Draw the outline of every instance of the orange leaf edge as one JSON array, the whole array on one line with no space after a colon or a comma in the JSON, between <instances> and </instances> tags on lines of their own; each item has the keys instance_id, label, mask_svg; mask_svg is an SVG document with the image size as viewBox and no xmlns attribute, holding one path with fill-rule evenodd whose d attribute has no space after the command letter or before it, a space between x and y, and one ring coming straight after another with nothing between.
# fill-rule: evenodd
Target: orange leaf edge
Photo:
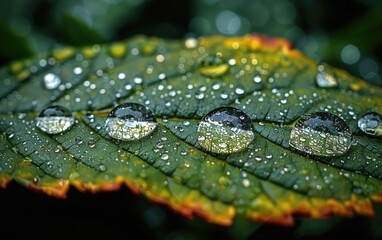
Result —
<instances>
[{"instance_id":1,"label":"orange leaf edge","mask_svg":"<svg viewBox=\"0 0 382 240\"><path fill-rule=\"evenodd\" d=\"M34 191L44 193L51 196L63 199L67 198L67 193L71 185L81 192L89 192L94 193L101 192L118 191L124 183L134 194L142 194L152 201L161 205L164 205L190 219L198 216L211 223L226 226L232 225L236 212L235 206L223 204L219 202L208 199L195 190L191 190L190 193L182 198L175 198L165 191L156 192L155 190L150 189L146 182L117 177L114 181L104 181L96 183L86 183L79 181L71 181L65 180L58 183L40 184L38 185L29 181L25 186ZM375 215L372 202L382 203L382 193L371 196L371 199L363 198L353 194L349 200L343 202L333 199L327 199L313 198L295 203L291 203L289 198L284 199L278 204L278 208L264 205L264 211L256 211L246 214L249 219L260 222L284 226L295 226L295 216L308 217L322 219L337 215L337 216L352 217L356 214L371 216ZM0 187L5 189L11 180L8 176L0 179ZM214 204L221 205L220 210L214 210Z\"/></svg>"}]
</instances>

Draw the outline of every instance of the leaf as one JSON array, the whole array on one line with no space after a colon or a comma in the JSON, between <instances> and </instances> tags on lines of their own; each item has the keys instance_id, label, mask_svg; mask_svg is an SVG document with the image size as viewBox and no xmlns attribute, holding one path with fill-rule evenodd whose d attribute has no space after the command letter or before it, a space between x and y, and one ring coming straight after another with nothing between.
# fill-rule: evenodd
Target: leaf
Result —
<instances>
[{"instance_id":1,"label":"leaf","mask_svg":"<svg viewBox=\"0 0 382 240\"><path fill-rule=\"evenodd\" d=\"M83 45L91 43L95 43L104 42L104 37L99 33L91 28L79 19L75 17L70 14L67 13L62 15L62 22L63 28L68 38L68 41L74 44Z\"/></svg>"},{"instance_id":2,"label":"leaf","mask_svg":"<svg viewBox=\"0 0 382 240\"><path fill-rule=\"evenodd\" d=\"M0 20L0 32L1 36L3 36L0 40L0 50L1 54L0 55L1 59L15 59L27 56L33 56L34 52L29 39L24 36L24 34L8 24L4 21Z\"/></svg>"},{"instance_id":3,"label":"leaf","mask_svg":"<svg viewBox=\"0 0 382 240\"><path fill-rule=\"evenodd\" d=\"M62 1L58 4L52 4L53 11L55 15L60 16L60 22L58 27L61 27L65 34L69 43L76 45L83 45L108 41L115 39L117 31L125 25L135 20L135 19L140 13L142 9L149 1L145 0L139 1L133 0L129 0L118 2L89 2L85 1L81 2L68 0L70 1Z\"/></svg>"},{"instance_id":4,"label":"leaf","mask_svg":"<svg viewBox=\"0 0 382 240\"><path fill-rule=\"evenodd\" d=\"M80 190L93 192L118 190L123 183L134 192L143 194L154 202L167 205L187 217L200 216L213 223L230 225L236 215L258 221L293 226L295 214L319 218L333 215L350 216L357 214L373 216L373 202L382 202L382 161L381 138L363 134L357 127L357 119L367 112L382 113L382 90L333 67L327 66L337 80L338 88L320 88L315 83L317 64L296 50L290 49L290 44L282 39L270 39L261 35L249 35L244 37L230 38L215 36L180 41L150 38L140 36L109 45L98 45L77 49L70 47L56 50L39 58L13 63L1 69L0 110L0 153L0 185L5 187L11 179L29 188L54 196L64 198L70 185ZM343 118L349 125L356 143L344 155L331 158L318 158L296 152L289 147L289 136L294 123L303 114L326 110ZM197 141L197 126L204 115L215 108L227 105L241 109L252 119L255 138L246 150L226 155L211 153L201 148ZM151 135L138 141L122 141L111 138L105 130L105 119L115 104L133 102L147 105L154 113L159 126ZM77 121L68 131L58 134L47 134L36 128L36 118L44 108L56 104L70 109ZM202 75L211 72L198 68L207 54L220 56L228 67L215 67L212 77ZM52 73L62 81L55 89L44 88L43 78Z\"/></svg>"}]
</instances>

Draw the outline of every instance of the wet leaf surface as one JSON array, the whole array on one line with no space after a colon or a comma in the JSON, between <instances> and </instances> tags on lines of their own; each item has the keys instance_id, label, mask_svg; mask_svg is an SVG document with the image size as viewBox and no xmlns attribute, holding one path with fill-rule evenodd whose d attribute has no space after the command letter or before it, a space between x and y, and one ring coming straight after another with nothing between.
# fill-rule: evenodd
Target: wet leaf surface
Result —
<instances>
[{"instance_id":1,"label":"wet leaf surface","mask_svg":"<svg viewBox=\"0 0 382 240\"><path fill-rule=\"evenodd\" d=\"M148 38L140 36L110 45L95 45L79 49L69 48L58 49L39 58L16 62L0 69L1 82L0 97L0 185L5 187L11 179L34 190L58 197L65 197L70 185L80 190L92 192L118 190L123 183L136 193L141 193L155 202L165 204L187 217L200 216L211 222L230 225L236 215L259 221L293 226L295 214L314 217L325 217L333 215L350 216L354 214L373 215L373 202L382 202L382 141L379 134L381 125L374 122L365 123L371 131L360 130L358 122L367 112L379 117L382 113L382 90L331 66L325 65L325 71L317 68L322 65L305 57L301 52L291 49L289 43L281 39L272 39L259 35L250 35L239 38L207 37L182 41ZM314 131L305 148L292 148L289 143L296 122L303 116L313 116L317 112L329 112L345 122L346 138L341 137L344 133L333 121L310 125L307 131ZM218 143L203 143L197 133L201 120L214 109L228 106L241 110L245 115L220 118L207 118L209 126L202 132ZM308 151L315 136L330 146L332 151L341 150L331 155ZM69 110L71 115L57 113L41 119L41 112L48 107L57 105ZM112 114L113 120L106 121L112 110L122 103L134 103L136 107L117 114ZM233 151L209 151L208 144L214 144L221 148L237 145L238 138L245 142ZM245 119L247 115L255 137L240 139L247 126L237 119ZM349 137L351 133L351 145L341 146ZM223 135L234 133L232 138Z\"/></svg>"}]
</instances>

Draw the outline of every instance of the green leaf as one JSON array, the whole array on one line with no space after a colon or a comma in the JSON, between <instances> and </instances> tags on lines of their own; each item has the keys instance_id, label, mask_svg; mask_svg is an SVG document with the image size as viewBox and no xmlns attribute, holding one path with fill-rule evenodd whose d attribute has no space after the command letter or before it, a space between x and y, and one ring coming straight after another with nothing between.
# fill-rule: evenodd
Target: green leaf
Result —
<instances>
[{"instance_id":1,"label":"green leaf","mask_svg":"<svg viewBox=\"0 0 382 240\"><path fill-rule=\"evenodd\" d=\"M30 41L25 34L19 31L15 28L8 24L4 21L0 20L0 32L1 36L0 43L0 53L1 51L0 58L3 59L12 59L14 60L20 58L29 57L33 56L34 52L32 47Z\"/></svg>"},{"instance_id":2,"label":"green leaf","mask_svg":"<svg viewBox=\"0 0 382 240\"><path fill-rule=\"evenodd\" d=\"M63 30L67 39L70 44L79 45L83 45L95 43L102 43L116 38L116 34L124 25L134 21L148 1L146 0L139 1L133 0L127 0L118 2L108 1L109 2L101 1L86 1L79 3L76 1L70 0L68 1L62 1L58 4L52 4L53 12L62 19L61 20L58 26L63 28Z\"/></svg>"},{"instance_id":3,"label":"green leaf","mask_svg":"<svg viewBox=\"0 0 382 240\"><path fill-rule=\"evenodd\" d=\"M83 45L91 43L95 43L104 42L104 37L85 23L79 19L68 13L62 15L62 23L64 32L65 32L68 39L68 42L72 43L72 44Z\"/></svg>"},{"instance_id":4,"label":"green leaf","mask_svg":"<svg viewBox=\"0 0 382 240\"><path fill-rule=\"evenodd\" d=\"M69 48L59 49L39 58L14 63L0 70L1 82L0 99L0 185L5 187L9 181L14 180L32 189L58 197L65 197L70 185L82 191L109 191L119 189L122 184L156 202L164 204L188 217L200 216L211 222L226 225L231 224L235 216L242 216L256 221L290 225L294 224L294 214L319 218L333 215L350 216L356 214L373 215L373 202L382 202L382 142L379 136L365 135L357 126L357 120L368 112L382 113L382 90L333 67L327 66L339 85L330 89L316 86L317 63L295 50L284 39L272 39L259 35L249 35L244 37L228 38L217 36L182 41L148 38L140 36L110 45L97 45L79 49ZM317 158L292 150L289 145L290 130L301 115L325 110L339 116L347 122L352 132L355 143L344 155L330 158ZM227 105L241 109L252 119L255 138L244 151L224 155L208 152L198 144L197 127L203 116L215 108ZM145 105L154 112L158 126L152 134L138 141L122 141L111 138L105 128L105 121L110 111L119 103L134 102ZM42 110L51 105L60 105L70 110L77 121L69 130L58 134L48 134L36 128L36 118ZM47 74L60 78L60 84L50 89L43 86ZM201 65L207 54L217 56L220 65L207 69L209 65Z\"/></svg>"}]
</instances>

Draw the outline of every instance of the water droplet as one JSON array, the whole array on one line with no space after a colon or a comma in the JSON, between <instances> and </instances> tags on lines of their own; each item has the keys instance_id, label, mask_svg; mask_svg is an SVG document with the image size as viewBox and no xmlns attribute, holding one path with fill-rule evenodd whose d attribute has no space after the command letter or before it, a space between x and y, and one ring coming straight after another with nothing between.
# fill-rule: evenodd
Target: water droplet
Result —
<instances>
[{"instance_id":1,"label":"water droplet","mask_svg":"<svg viewBox=\"0 0 382 240\"><path fill-rule=\"evenodd\" d=\"M91 138L88 142L88 146L91 148L94 148L96 145L96 141L95 140Z\"/></svg>"},{"instance_id":2,"label":"water droplet","mask_svg":"<svg viewBox=\"0 0 382 240\"><path fill-rule=\"evenodd\" d=\"M34 177L32 181L33 181L34 184L37 184L39 181L40 180L36 177Z\"/></svg>"},{"instance_id":3,"label":"water droplet","mask_svg":"<svg viewBox=\"0 0 382 240\"><path fill-rule=\"evenodd\" d=\"M338 85L337 80L334 76L334 73L330 70L329 70L327 66L323 64L319 64L317 67L317 69L316 82L319 87L326 88L330 88L335 87Z\"/></svg>"},{"instance_id":4,"label":"water droplet","mask_svg":"<svg viewBox=\"0 0 382 240\"><path fill-rule=\"evenodd\" d=\"M242 183L244 187L249 187L250 185L250 181L248 179L244 179L243 178Z\"/></svg>"},{"instance_id":5,"label":"water droplet","mask_svg":"<svg viewBox=\"0 0 382 240\"><path fill-rule=\"evenodd\" d=\"M76 144L82 144L83 142L83 138L81 136L77 136L76 138L75 136L75 140Z\"/></svg>"},{"instance_id":6,"label":"water droplet","mask_svg":"<svg viewBox=\"0 0 382 240\"><path fill-rule=\"evenodd\" d=\"M352 135L349 127L345 121L336 115L326 112L317 112L315 113L306 115L301 117L295 124L292 130L289 142L290 146L302 152L312 155L327 157L342 155L348 151L352 144L351 134Z\"/></svg>"},{"instance_id":7,"label":"water droplet","mask_svg":"<svg viewBox=\"0 0 382 240\"><path fill-rule=\"evenodd\" d=\"M55 74L51 73L48 73L44 75L43 80L44 87L49 90L51 90L55 89L60 85L61 81L60 77Z\"/></svg>"},{"instance_id":8,"label":"water droplet","mask_svg":"<svg viewBox=\"0 0 382 240\"><path fill-rule=\"evenodd\" d=\"M77 67L73 69L74 74L78 75L82 74L83 70L81 67Z\"/></svg>"},{"instance_id":9,"label":"water droplet","mask_svg":"<svg viewBox=\"0 0 382 240\"><path fill-rule=\"evenodd\" d=\"M100 164L98 167L98 168L101 172L105 172L107 169L107 168L104 164Z\"/></svg>"},{"instance_id":10,"label":"water droplet","mask_svg":"<svg viewBox=\"0 0 382 240\"><path fill-rule=\"evenodd\" d=\"M150 109L143 105L135 103L125 103L118 106L111 111L106 119L105 124L106 130L109 136L116 139L123 140L138 140L152 133L156 127L157 123L154 115Z\"/></svg>"},{"instance_id":11,"label":"water droplet","mask_svg":"<svg viewBox=\"0 0 382 240\"><path fill-rule=\"evenodd\" d=\"M229 67L229 65L222 59L222 55L220 54L215 54L213 55L208 55L202 59L200 63L199 68L198 70L200 74L209 77L216 77L220 76L224 74L228 71Z\"/></svg>"},{"instance_id":12,"label":"water droplet","mask_svg":"<svg viewBox=\"0 0 382 240\"><path fill-rule=\"evenodd\" d=\"M257 76L254 76L253 81L256 83L261 83L262 80L260 76L259 75L255 75Z\"/></svg>"},{"instance_id":13,"label":"water droplet","mask_svg":"<svg viewBox=\"0 0 382 240\"><path fill-rule=\"evenodd\" d=\"M223 93L219 95L221 96L220 97L223 99L227 99L228 98L228 94Z\"/></svg>"},{"instance_id":14,"label":"water droplet","mask_svg":"<svg viewBox=\"0 0 382 240\"><path fill-rule=\"evenodd\" d=\"M188 154L187 151L183 150L185 151L181 151L180 153L183 157L184 156Z\"/></svg>"},{"instance_id":15,"label":"water droplet","mask_svg":"<svg viewBox=\"0 0 382 240\"><path fill-rule=\"evenodd\" d=\"M36 119L36 126L44 132L45 132L49 134L55 134L63 132L67 130L74 124L75 120L70 111L67 109L61 106L51 106L41 111L39 115Z\"/></svg>"},{"instance_id":16,"label":"water droplet","mask_svg":"<svg viewBox=\"0 0 382 240\"><path fill-rule=\"evenodd\" d=\"M254 137L254 134L251 127L251 119L241 110L231 107L221 107L213 110L204 116L198 127L198 143L205 149L212 152L224 154L228 154L242 150L248 147L249 143L253 141Z\"/></svg>"},{"instance_id":17,"label":"water droplet","mask_svg":"<svg viewBox=\"0 0 382 240\"><path fill-rule=\"evenodd\" d=\"M244 94L245 90L244 92L244 89L240 88L236 88L235 91L236 94L240 95Z\"/></svg>"},{"instance_id":18,"label":"water droplet","mask_svg":"<svg viewBox=\"0 0 382 240\"><path fill-rule=\"evenodd\" d=\"M139 77L135 77L133 80L135 84L140 85L138 84L142 84L143 80L143 79Z\"/></svg>"},{"instance_id":19,"label":"water droplet","mask_svg":"<svg viewBox=\"0 0 382 240\"><path fill-rule=\"evenodd\" d=\"M169 155L165 153L161 155L161 159L164 160L168 160L169 159Z\"/></svg>"},{"instance_id":20,"label":"water droplet","mask_svg":"<svg viewBox=\"0 0 382 240\"><path fill-rule=\"evenodd\" d=\"M365 133L369 135L377 136L381 137L382 135L382 117L380 114L373 112L369 112L371 113L367 113L361 117L358 121L358 127Z\"/></svg>"}]
</instances>

